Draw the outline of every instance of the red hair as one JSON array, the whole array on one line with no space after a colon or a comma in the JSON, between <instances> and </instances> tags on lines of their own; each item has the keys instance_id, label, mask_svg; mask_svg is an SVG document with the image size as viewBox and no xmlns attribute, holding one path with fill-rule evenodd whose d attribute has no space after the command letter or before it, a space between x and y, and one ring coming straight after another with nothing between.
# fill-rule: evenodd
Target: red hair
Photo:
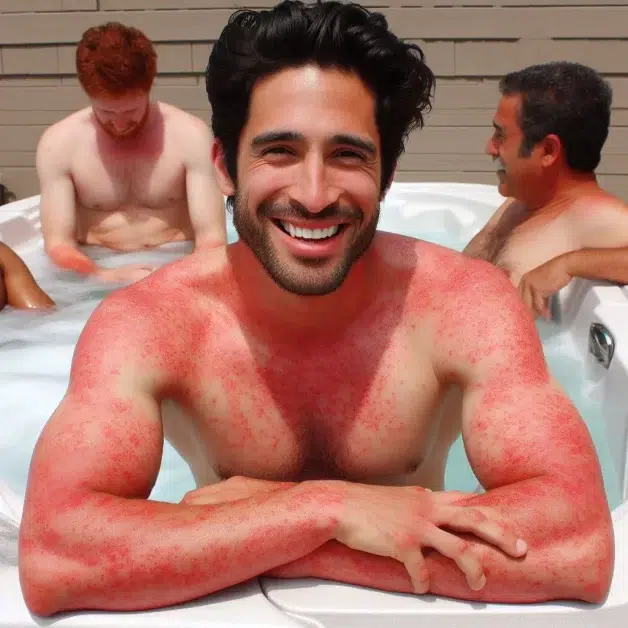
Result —
<instances>
[{"instance_id":1,"label":"red hair","mask_svg":"<svg viewBox=\"0 0 628 628\"><path fill-rule=\"evenodd\" d=\"M117 96L133 90L150 91L156 74L156 64L157 56L151 41L139 30L113 21L105 24L89 28L82 36L76 51L76 66L79 81L88 96Z\"/></svg>"}]
</instances>

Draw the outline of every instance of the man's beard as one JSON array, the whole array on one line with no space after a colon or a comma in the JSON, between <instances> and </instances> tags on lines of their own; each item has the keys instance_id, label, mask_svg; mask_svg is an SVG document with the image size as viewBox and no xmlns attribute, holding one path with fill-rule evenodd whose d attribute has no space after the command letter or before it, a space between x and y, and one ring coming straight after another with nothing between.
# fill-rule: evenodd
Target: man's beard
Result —
<instances>
[{"instance_id":1,"label":"man's beard","mask_svg":"<svg viewBox=\"0 0 628 628\"><path fill-rule=\"evenodd\" d=\"M343 207L335 203L315 215L315 220L324 220L335 219L348 222L347 229L357 225L359 230L340 260L332 261L327 258L296 258L290 255L290 261L283 261L274 246L269 230L280 227L266 226L259 219L291 221L290 219L308 220L313 218L305 207L296 202L286 203L262 203L254 216L248 207L248 200L237 192L234 205L234 226L240 238L251 250L275 283L285 290L298 295L320 296L331 293L341 286L353 265L369 247L376 233L380 211L378 206L367 224L362 226L363 212L357 207ZM343 237L342 233L332 237Z\"/></svg>"},{"instance_id":2,"label":"man's beard","mask_svg":"<svg viewBox=\"0 0 628 628\"><path fill-rule=\"evenodd\" d=\"M113 139L123 139L132 138L138 135L143 128L145 127L149 117L150 111L150 106L147 106L146 110L142 118L136 123L128 125L127 129L121 132L115 130L115 129L110 123L104 123L96 116L97 121L103 130Z\"/></svg>"}]
</instances>

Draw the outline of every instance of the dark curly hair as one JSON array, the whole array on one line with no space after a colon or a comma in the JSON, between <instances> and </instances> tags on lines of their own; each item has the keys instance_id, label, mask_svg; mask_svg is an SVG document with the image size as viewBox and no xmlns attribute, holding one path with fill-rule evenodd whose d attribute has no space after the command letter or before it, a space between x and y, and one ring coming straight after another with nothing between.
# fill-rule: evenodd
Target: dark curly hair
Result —
<instances>
[{"instance_id":1,"label":"dark curly hair","mask_svg":"<svg viewBox=\"0 0 628 628\"><path fill-rule=\"evenodd\" d=\"M380 137L382 165L382 191L390 184L396 162L404 149L404 142L411 131L424 125L424 113L430 111L435 83L434 73L426 66L424 52L415 44L403 42L390 31L384 14L370 11L357 4L337 1L319 1L309 5L297 0L285 0L269 10L239 10L232 15L212 49L206 71L206 88L212 112L212 127L214 135L221 143L228 172L233 181L237 181L237 151L241 132L247 121L252 90L258 80L287 68L315 64L323 68L334 68L354 72L371 89L376 101L376 121Z\"/></svg>"},{"instance_id":2,"label":"dark curly hair","mask_svg":"<svg viewBox=\"0 0 628 628\"><path fill-rule=\"evenodd\" d=\"M520 95L522 103L519 122L524 138L521 148L521 156L528 156L535 145L551 133L557 135L563 145L567 164L573 170L588 173L594 171L600 163L602 149L609 133L612 99L612 88L594 69L575 62L558 61L530 66L502 77L499 87L503 95Z\"/></svg>"}]
</instances>

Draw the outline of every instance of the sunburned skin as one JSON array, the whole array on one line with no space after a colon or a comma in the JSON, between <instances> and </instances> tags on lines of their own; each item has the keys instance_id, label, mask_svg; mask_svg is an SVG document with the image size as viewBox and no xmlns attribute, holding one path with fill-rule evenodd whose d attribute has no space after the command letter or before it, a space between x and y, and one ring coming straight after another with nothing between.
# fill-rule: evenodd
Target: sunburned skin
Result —
<instances>
[{"instance_id":1,"label":"sunburned skin","mask_svg":"<svg viewBox=\"0 0 628 628\"><path fill-rule=\"evenodd\" d=\"M239 289L224 254L195 255L157 272L149 280L115 293L96 311L82 336L73 363L71 387L35 449L21 533L21 569L28 605L40 614L83 608L130 610L170 605L212 592L265 572L282 577L317 576L396 591L413 591L402 562L351 550L334 540L348 499L336 481L301 482L227 503L203 506L146 501L159 469L163 436L158 403L168 397L184 408L203 438L203 463L226 474L280 480L323 477L373 483L421 485L423 467L442 466L423 444L442 388L457 380L465 391L462 427L470 461L487 494L458 497L514 529L529 545L525 558L513 558L469 535L463 538L482 556L487 585L479 591L471 590L454 561L426 550L432 593L488 601L522 602L573 596L596 602L604 595L612 567L612 536L597 524L601 513L608 513L599 467L587 430L570 403L549 377L539 343L529 342L534 326L498 271L433 246L393 235L379 235L372 247L373 267L389 280L379 284L380 293L352 325L353 334L338 334L331 326L313 339L307 330L286 327L286 342L272 343L250 319L264 320ZM409 473L422 449L424 459L415 474ZM38 581L43 566L54 576ZM170 317L171 307L186 315ZM241 243L230 246L234 259ZM593 550L598 562L585 559ZM500 307L477 307L500 301ZM452 430L443 422L436 431Z\"/></svg>"},{"instance_id":2,"label":"sunburned skin","mask_svg":"<svg viewBox=\"0 0 628 628\"><path fill-rule=\"evenodd\" d=\"M80 609L139 610L187 601L266 573L281 577L316 576L393 590L499 602L531 602L551 599L604 600L613 570L613 532L597 455L584 422L549 374L533 319L505 275L490 264L429 243L375 230L381 188L379 145L373 94L356 75L312 66L288 68L258 81L253 92L238 158L238 189L230 179L218 145L211 154L224 196L237 195L234 217L240 240L223 248L200 250L107 297L90 318L75 349L68 391L41 434L33 454L20 533L19 569L27 608L39 616ZM147 500L159 470L165 435L189 464L198 485L176 505ZM442 490L448 450L461 432L469 462L486 493L468 494ZM316 241L287 233L288 227L334 228L335 234Z\"/></svg>"}]
</instances>

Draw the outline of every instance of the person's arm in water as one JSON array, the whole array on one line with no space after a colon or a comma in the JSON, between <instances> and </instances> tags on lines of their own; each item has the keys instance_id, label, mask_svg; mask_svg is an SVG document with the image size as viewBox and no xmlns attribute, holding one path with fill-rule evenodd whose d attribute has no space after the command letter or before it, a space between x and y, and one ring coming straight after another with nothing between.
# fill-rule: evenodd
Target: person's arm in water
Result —
<instances>
[{"instance_id":1,"label":"person's arm in water","mask_svg":"<svg viewBox=\"0 0 628 628\"><path fill-rule=\"evenodd\" d=\"M227 241L226 226L226 213L224 199L217 182L211 157L212 141L210 130L202 120L194 118L186 130L190 137L180 137L184 147L186 158L186 190L188 209L194 233L194 243L195 249L211 248L225 245Z\"/></svg>"},{"instance_id":2,"label":"person's arm in water","mask_svg":"<svg viewBox=\"0 0 628 628\"><path fill-rule=\"evenodd\" d=\"M9 246L0 241L0 310L7 304L15 308L21 309L54 307L55 303L39 286L25 263Z\"/></svg>"},{"instance_id":3,"label":"person's arm in water","mask_svg":"<svg viewBox=\"0 0 628 628\"><path fill-rule=\"evenodd\" d=\"M414 586L402 563L363 552L395 556L422 571L429 592L456 598L507 603L537 602L554 599L575 599L599 604L610 588L614 557L612 525L598 458L588 431L572 403L550 377L534 322L504 274L476 260L465 266L465 274L474 277L473 283L461 277L440 301L447 305L439 315L436 337L435 371L459 383L463 393L462 430L465 449L473 471L487 492L459 497L455 501L514 528L527 544L527 552L519 557L509 556L475 536L455 533L459 538L457 548L478 557L476 584L484 573L486 584L479 590L472 590L457 565L440 552L426 551L424 567L417 552L418 512L430 512L448 493L406 495L406 489L391 487L362 487L345 483L344 510L337 515L341 525L354 513L355 521L345 535L353 549L331 542L303 559L269 572L276 577L323 577L379 588L410 592Z\"/></svg>"},{"instance_id":4,"label":"person's arm in water","mask_svg":"<svg viewBox=\"0 0 628 628\"><path fill-rule=\"evenodd\" d=\"M40 203L40 215L45 251L54 264L63 269L86 275L95 274L98 269L97 264L80 250L76 238L76 205L74 184L70 172L69 152L67 130L58 125L53 125L44 132L38 144L36 155L36 168L39 180L41 198Z\"/></svg>"},{"instance_id":5,"label":"person's arm in water","mask_svg":"<svg viewBox=\"0 0 628 628\"><path fill-rule=\"evenodd\" d=\"M73 359L69 389L40 436L32 457L19 542L19 566L22 591L28 608L35 614L49 615L66 610L94 609L128 611L155 608L181 603L247 580L272 568L305 555L332 538L333 520L327 513L325 491L311 485L296 485L224 504L212 505L174 504L148 500L160 467L164 439L159 402L183 384L176 374L190 370L196 332L194 325L183 325L176 319L155 321L155 298L150 280L113 293L93 314L79 339ZM190 305L182 301L168 306L183 311Z\"/></svg>"}]
</instances>

